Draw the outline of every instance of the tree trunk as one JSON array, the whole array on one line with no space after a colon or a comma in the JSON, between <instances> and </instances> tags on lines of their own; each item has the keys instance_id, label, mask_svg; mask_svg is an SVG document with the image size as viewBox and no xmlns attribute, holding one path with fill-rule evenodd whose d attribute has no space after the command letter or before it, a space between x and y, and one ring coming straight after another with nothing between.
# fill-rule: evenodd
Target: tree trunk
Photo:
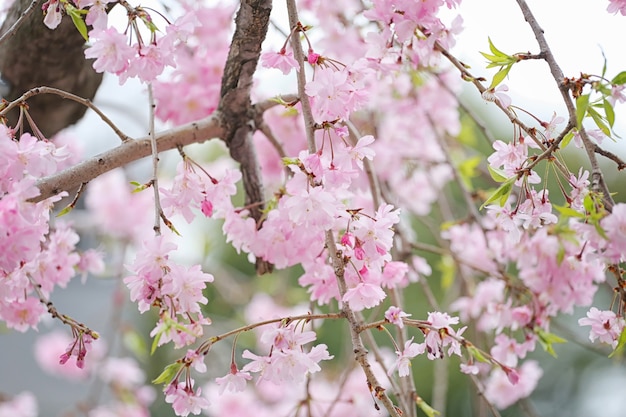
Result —
<instances>
[{"instance_id":1,"label":"tree trunk","mask_svg":"<svg viewBox=\"0 0 626 417\"><path fill-rule=\"evenodd\" d=\"M91 100L94 96L102 80L102 75L95 72L92 67L92 61L86 60L83 53L85 41L74 26L71 19L66 15L54 31L44 25L41 7L43 0L38 0L34 12L29 15L15 33L0 44L0 72L11 88L5 99L11 101L16 99L29 89L40 86L54 87ZM39 95L28 100L28 111L40 131L49 138L62 129L77 122L85 113L86 108L78 103L53 95ZM33 1L29 0L15 0L8 12L7 17L0 29L0 33L6 33ZM15 126L20 112L15 111L9 114L9 126ZM23 127L29 131L33 131L27 122Z\"/></svg>"}]
</instances>

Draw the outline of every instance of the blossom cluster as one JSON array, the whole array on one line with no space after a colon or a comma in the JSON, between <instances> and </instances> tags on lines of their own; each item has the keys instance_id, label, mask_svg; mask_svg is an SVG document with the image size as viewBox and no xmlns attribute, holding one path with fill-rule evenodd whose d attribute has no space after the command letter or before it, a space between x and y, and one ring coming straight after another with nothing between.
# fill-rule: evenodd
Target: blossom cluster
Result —
<instances>
[{"instance_id":1,"label":"blossom cluster","mask_svg":"<svg viewBox=\"0 0 626 417\"><path fill-rule=\"evenodd\" d=\"M329 35L319 39L309 38L309 26L297 23L278 50L265 50L260 57L261 67L304 76L299 99L289 103L278 100L256 123L254 141L266 191L261 200L241 207L234 203L242 177L240 170L197 163L183 153L172 180L161 182L158 191L163 218L192 223L199 217L220 219L225 240L252 262L263 260L279 271L294 267L301 293L308 293L309 308L342 309L356 314L400 299L389 295L432 273L426 261L410 252L417 237L408 225L415 216L427 216L442 201L444 187L455 179L469 198L475 197L448 146L448 138L461 132L458 108L459 77L441 67L441 51L453 46L462 23L458 18L448 28L437 15L442 7L455 8L460 0L380 0L363 12L361 1L301 1L317 13L320 27ZM487 164L492 177L509 188L485 204L485 215L475 214L442 226L442 270L447 259L455 263L468 291L449 306L455 317L433 306L425 320L415 319L400 306L388 307L379 328L391 324L406 336L391 356L386 372L376 369L379 378L410 377L412 361L422 354L430 361L461 356L461 372L478 376L484 386L484 397L497 408L506 408L534 391L543 370L526 356L541 344L549 352L560 339L549 331L555 316L590 306L608 268L626 261L626 203L604 210L584 168L574 174L563 168L557 190L549 190L534 161L557 137L557 126L565 120L555 115L527 136L516 133L513 141L495 140ZM247 320L259 322L234 331L237 335L254 328L258 336L255 346L242 350L243 367L236 365L236 338L228 372L205 385L197 384L190 372L207 373L204 357L223 336L201 340L212 320L206 317L207 285L215 280L198 265L184 266L174 259L179 248L167 234L153 236L149 215L155 202L149 193L133 193L120 170L99 177L89 184L86 205L100 231L130 246L134 254L124 281L141 314L155 308L159 318L151 333L154 348L170 342L180 350L199 341L202 348L191 349L165 370L164 398L180 416L205 412L226 415L284 415L307 403L311 415L377 415L370 405L372 392L356 371L347 372L342 386L319 375L323 362L333 358L326 344L310 345L318 336L303 320L260 321L258 314ZM172 23L147 8L103 0L48 0L44 6L44 23L53 30L66 13L90 26L85 57L93 60L95 70L154 84L157 117L177 125L211 115L219 104L224 61L228 53L234 6L206 7L190 2L183 6L184 14ZM45 301L56 287L64 287L77 272L99 272L105 267L96 251L77 252L78 235L67 222L51 221L50 211L61 195L37 202L36 179L55 173L69 157L64 148L0 125L0 319L19 332L35 327L47 308ZM91 363L85 360L95 336L74 325L70 340L49 341L57 361L41 347L38 360L51 372L74 357L80 371L62 373L80 378L93 371L99 358L98 376L118 395L113 403L93 408L88 416L145 415L154 397L136 363L129 359L103 357L93 346ZM588 338L618 349L626 323L619 310L591 308L578 324L590 327ZM109 7L126 7L128 24L123 32L114 27L106 14ZM502 85L482 95L510 110L511 101ZM491 344L483 351L467 340L466 327L473 326ZM34 407L26 394L5 405L32 414ZM605 100L612 105L623 100L622 85L614 85ZM289 41L308 46L303 63L296 60ZM610 1L608 12L625 14L622 1ZM583 141L578 132L571 132L574 142ZM171 69L168 80L157 78ZM251 214L260 206L261 218ZM566 205L556 206L560 195Z\"/></svg>"},{"instance_id":2,"label":"blossom cluster","mask_svg":"<svg viewBox=\"0 0 626 417\"><path fill-rule=\"evenodd\" d=\"M61 199L63 194L36 202L32 201L39 195L39 190L35 185L36 178L55 173L64 160L69 156L63 147L57 148L52 141L40 140L26 132L16 139L14 130L0 125L0 231L0 292L0 318L10 328L23 332L31 328L35 328L47 309L44 303L56 287L65 288L77 272L101 272L105 267L98 252L91 250L82 254L77 251L78 235L70 225L61 221L51 224L51 211L53 204Z\"/></svg>"},{"instance_id":3,"label":"blossom cluster","mask_svg":"<svg viewBox=\"0 0 626 417\"><path fill-rule=\"evenodd\" d=\"M172 341L176 347L182 347L190 344L203 335L203 326L211 323L210 319L203 317L200 305L208 302L202 291L206 286L206 282L213 282L214 278L211 274L204 273L199 265L188 267L182 266L170 260L169 253L178 247L174 244L168 241L166 236L162 235L145 241L143 246L137 254L135 260L128 268L133 275L127 276L124 280L130 291L130 299L137 304L140 312L148 311L152 305L158 307L160 319L151 334L158 341L157 345L162 345Z\"/></svg>"}]
</instances>

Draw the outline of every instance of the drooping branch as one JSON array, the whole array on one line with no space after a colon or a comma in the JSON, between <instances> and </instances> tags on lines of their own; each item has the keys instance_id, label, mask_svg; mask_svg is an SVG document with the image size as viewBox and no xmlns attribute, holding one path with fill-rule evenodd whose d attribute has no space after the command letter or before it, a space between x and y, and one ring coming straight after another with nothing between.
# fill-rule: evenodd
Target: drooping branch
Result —
<instances>
[{"instance_id":1,"label":"drooping branch","mask_svg":"<svg viewBox=\"0 0 626 417\"><path fill-rule=\"evenodd\" d=\"M44 25L41 9L44 0L39 0L34 8L35 12L25 15L17 28L0 45L0 71L4 80L9 83L9 94L3 98L10 101L14 100L32 88L44 85L62 90L92 100L102 80L102 75L95 72L92 67L92 62L86 60L83 51L85 41L69 18L64 18L61 23L54 31ZM78 121L85 114L86 106L52 95L42 95L29 100L29 112L39 129L46 137L50 137L62 129ZM25 12L33 8L33 0L15 0L0 30L0 34L9 33ZM19 114L16 110L8 116L10 125L14 125Z\"/></svg>"},{"instance_id":2,"label":"drooping branch","mask_svg":"<svg viewBox=\"0 0 626 417\"><path fill-rule=\"evenodd\" d=\"M516 0L526 21L531 28L540 48L540 53L544 58L548 65L552 75L557 84L568 112L570 124L574 125L577 119L576 112L576 107L573 100L570 95L570 89L565 83L565 78L561 69L553 55L542 30L527 4L524 0ZM591 176L591 188L602 193L604 203L607 209L610 211L615 203L612 198L599 165L595 152L595 144L592 142L583 126L578 127L580 136L592 169Z\"/></svg>"}]
</instances>

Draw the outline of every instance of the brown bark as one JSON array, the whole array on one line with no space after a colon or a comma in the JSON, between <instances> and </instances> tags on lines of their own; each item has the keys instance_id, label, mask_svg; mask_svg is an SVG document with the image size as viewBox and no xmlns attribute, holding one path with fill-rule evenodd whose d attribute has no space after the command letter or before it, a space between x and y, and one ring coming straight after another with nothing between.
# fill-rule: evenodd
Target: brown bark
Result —
<instances>
[{"instance_id":1,"label":"brown bark","mask_svg":"<svg viewBox=\"0 0 626 417\"><path fill-rule=\"evenodd\" d=\"M246 197L246 203L250 208L250 214L258 223L262 220L264 195L255 149L251 138L257 128L255 124L255 111L252 105L250 96L253 75L256 70L261 50L261 45L267 33L272 3L271 0L246 0L241 2L236 19L236 28L225 67L221 88L221 99L218 109L222 114L222 119L226 128L224 139L234 160L239 161ZM271 265L261 260L257 260L257 273L262 274L271 271Z\"/></svg>"},{"instance_id":2,"label":"brown bark","mask_svg":"<svg viewBox=\"0 0 626 417\"><path fill-rule=\"evenodd\" d=\"M45 1L39 0L34 12L29 15L13 36L5 40L0 46L0 71L3 77L10 85L10 92L4 99L11 101L16 99L31 88L42 86L54 87L91 100L94 96L102 80L102 75L95 72L92 67L92 61L87 61L83 53L85 41L76 29L70 18L66 15L56 30L51 30L44 25L41 6ZM53 95L41 95L28 100L29 112L37 126L46 137L50 137L62 129L77 122L84 114L87 108L82 105ZM5 20L0 29L0 33L6 33L33 1L31 0L15 0L9 11ZM9 125L15 125L19 112L15 111L9 114ZM25 122L25 128L30 129Z\"/></svg>"}]
</instances>

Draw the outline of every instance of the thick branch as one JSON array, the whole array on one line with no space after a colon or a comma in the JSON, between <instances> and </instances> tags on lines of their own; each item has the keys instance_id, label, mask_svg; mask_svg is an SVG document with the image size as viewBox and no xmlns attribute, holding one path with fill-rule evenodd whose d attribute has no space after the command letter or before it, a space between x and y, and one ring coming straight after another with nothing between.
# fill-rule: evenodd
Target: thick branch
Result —
<instances>
[{"instance_id":1,"label":"thick branch","mask_svg":"<svg viewBox=\"0 0 626 417\"><path fill-rule=\"evenodd\" d=\"M218 110L222 112L225 128L224 139L234 160L240 163L247 205L251 207L250 214L259 223L262 219L264 195L259 167L252 139L254 131L258 128L255 124L255 112L250 99L250 93L253 83L253 74L255 73L261 50L261 46L267 33L272 3L271 0L244 0L241 4L235 20L236 25L223 75L221 89L221 98ZM256 271L260 274L271 271L270 265L258 260Z\"/></svg>"},{"instance_id":2,"label":"thick branch","mask_svg":"<svg viewBox=\"0 0 626 417\"><path fill-rule=\"evenodd\" d=\"M85 60L83 50L85 42L69 18L65 17L55 30L51 30L44 25L41 10L42 0L38 0L34 13L26 16L15 32L0 45L0 71L3 77L10 85L10 92L4 99L11 101L17 98L32 88L43 85L56 88L92 100L102 80L102 75L95 72L92 67L92 62ZM78 121L87 110L83 105L52 95L33 97L29 102L29 112L40 130L46 137L50 137L62 129ZM23 13L33 4L32 0L15 0L0 30L2 34L10 31ZM9 124L14 125L19 114L16 110L9 115Z\"/></svg>"},{"instance_id":3,"label":"thick branch","mask_svg":"<svg viewBox=\"0 0 626 417\"><path fill-rule=\"evenodd\" d=\"M150 136L139 139L126 141L119 146L84 161L73 167L51 176L39 180L37 184L41 194L37 199L38 201L57 194L63 191L71 190L81 183L86 183L99 176L109 171L150 155L151 151ZM225 132L220 120L220 113L216 112L210 117L165 131L156 135L156 140L159 153L160 152L195 143L199 143L212 138L222 137Z\"/></svg>"}]
</instances>

